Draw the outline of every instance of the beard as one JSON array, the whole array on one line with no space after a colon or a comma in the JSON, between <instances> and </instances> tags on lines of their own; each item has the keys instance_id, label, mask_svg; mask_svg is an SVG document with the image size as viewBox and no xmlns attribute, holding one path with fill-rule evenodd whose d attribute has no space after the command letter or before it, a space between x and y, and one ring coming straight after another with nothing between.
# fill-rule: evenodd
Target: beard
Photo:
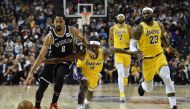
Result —
<instances>
[{"instance_id":1,"label":"beard","mask_svg":"<svg viewBox=\"0 0 190 109\"><path fill-rule=\"evenodd\" d=\"M57 32L61 31L61 29L62 29L60 25L57 25L55 28Z\"/></svg>"},{"instance_id":2,"label":"beard","mask_svg":"<svg viewBox=\"0 0 190 109\"><path fill-rule=\"evenodd\" d=\"M118 22L119 24L123 24L124 22L124 20L119 20Z\"/></svg>"},{"instance_id":3,"label":"beard","mask_svg":"<svg viewBox=\"0 0 190 109\"><path fill-rule=\"evenodd\" d=\"M146 17L148 18L143 18L143 21L147 23L153 21L153 17Z\"/></svg>"}]
</instances>

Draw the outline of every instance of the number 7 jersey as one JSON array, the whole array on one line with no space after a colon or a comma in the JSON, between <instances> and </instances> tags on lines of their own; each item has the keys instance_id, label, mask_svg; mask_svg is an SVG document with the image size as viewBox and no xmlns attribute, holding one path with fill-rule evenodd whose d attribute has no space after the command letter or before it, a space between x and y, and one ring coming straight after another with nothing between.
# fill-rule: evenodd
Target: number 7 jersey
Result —
<instances>
[{"instance_id":1,"label":"number 7 jersey","mask_svg":"<svg viewBox=\"0 0 190 109\"><path fill-rule=\"evenodd\" d=\"M143 56L146 57L153 57L157 55L158 54L163 52L163 49L161 45L161 29L158 23L159 22L154 21L152 26L149 26L145 23L143 22L139 24L143 27L143 31L141 37L140 35L139 45L139 49L143 52Z\"/></svg>"},{"instance_id":2,"label":"number 7 jersey","mask_svg":"<svg viewBox=\"0 0 190 109\"><path fill-rule=\"evenodd\" d=\"M123 24L125 25L121 27L121 26L117 24L113 26L114 30L113 29L114 37L114 48L129 48L130 34L129 36L128 25L127 24Z\"/></svg>"}]
</instances>

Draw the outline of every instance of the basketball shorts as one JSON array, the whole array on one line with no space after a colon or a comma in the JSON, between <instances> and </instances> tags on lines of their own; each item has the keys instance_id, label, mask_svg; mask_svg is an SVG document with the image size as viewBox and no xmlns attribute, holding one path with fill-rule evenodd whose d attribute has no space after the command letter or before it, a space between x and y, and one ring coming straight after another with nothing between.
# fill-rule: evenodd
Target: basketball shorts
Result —
<instances>
[{"instance_id":1,"label":"basketball shorts","mask_svg":"<svg viewBox=\"0 0 190 109\"><path fill-rule=\"evenodd\" d=\"M155 74L158 74L161 67L164 66L168 65L167 62L165 55L162 53L161 54L155 57L151 58L143 59L142 66L143 77L145 81L149 82L149 81L153 80Z\"/></svg>"},{"instance_id":2,"label":"basketball shorts","mask_svg":"<svg viewBox=\"0 0 190 109\"><path fill-rule=\"evenodd\" d=\"M53 83L56 76L57 68L61 66L59 65L65 65L69 67L70 64L68 63L61 63L57 64L45 64L45 65L40 75L40 77L42 77L49 82ZM63 73L67 72L68 74L68 71L63 71ZM66 68L65 70L67 70Z\"/></svg>"},{"instance_id":3,"label":"basketball shorts","mask_svg":"<svg viewBox=\"0 0 190 109\"><path fill-rule=\"evenodd\" d=\"M131 56L127 54L115 53L115 58L114 56L115 60L115 63L122 64L125 66L123 67L130 67L131 60Z\"/></svg>"},{"instance_id":4,"label":"basketball shorts","mask_svg":"<svg viewBox=\"0 0 190 109\"><path fill-rule=\"evenodd\" d=\"M87 80L88 84L88 89L89 91L93 91L97 88L99 79L99 77L98 73L92 73L94 72L86 73L82 72L84 73L79 72L81 73L77 75L81 77L77 77L82 80Z\"/></svg>"}]
</instances>

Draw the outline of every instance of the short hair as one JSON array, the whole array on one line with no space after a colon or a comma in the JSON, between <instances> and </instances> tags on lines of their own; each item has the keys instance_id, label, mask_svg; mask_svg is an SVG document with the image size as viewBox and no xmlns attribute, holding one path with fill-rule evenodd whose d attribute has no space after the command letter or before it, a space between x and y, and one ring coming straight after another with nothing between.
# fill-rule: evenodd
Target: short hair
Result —
<instances>
[{"instance_id":1,"label":"short hair","mask_svg":"<svg viewBox=\"0 0 190 109\"><path fill-rule=\"evenodd\" d=\"M33 104L29 101L25 100L19 103L17 109L33 109Z\"/></svg>"}]
</instances>

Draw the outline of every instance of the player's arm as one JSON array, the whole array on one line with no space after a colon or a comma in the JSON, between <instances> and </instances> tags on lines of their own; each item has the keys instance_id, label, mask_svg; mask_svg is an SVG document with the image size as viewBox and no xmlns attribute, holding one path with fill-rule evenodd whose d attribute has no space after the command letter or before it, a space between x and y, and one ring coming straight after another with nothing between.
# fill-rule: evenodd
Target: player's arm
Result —
<instances>
[{"instance_id":1,"label":"player's arm","mask_svg":"<svg viewBox=\"0 0 190 109\"><path fill-rule=\"evenodd\" d=\"M165 34L166 32L164 27L163 24L159 23L159 25L161 29L161 37L162 45L166 48L170 49L172 53L177 54L175 55L179 55L178 51L170 45L170 44L166 38Z\"/></svg>"},{"instance_id":2,"label":"player's arm","mask_svg":"<svg viewBox=\"0 0 190 109\"><path fill-rule=\"evenodd\" d=\"M114 32L113 34L114 30L114 27L112 27L114 26L110 27L109 32L109 47L112 48L115 46L113 44L114 40Z\"/></svg>"},{"instance_id":3,"label":"player's arm","mask_svg":"<svg viewBox=\"0 0 190 109\"><path fill-rule=\"evenodd\" d=\"M132 33L133 31L132 26L128 25L128 30L130 39L131 39L133 34Z\"/></svg>"},{"instance_id":4,"label":"player's arm","mask_svg":"<svg viewBox=\"0 0 190 109\"><path fill-rule=\"evenodd\" d=\"M114 54L115 53L120 53L132 55L136 55L142 53L139 51L131 52L131 51L117 48L111 48L109 49L103 49L104 59L105 59L109 56Z\"/></svg>"},{"instance_id":5,"label":"player's arm","mask_svg":"<svg viewBox=\"0 0 190 109\"><path fill-rule=\"evenodd\" d=\"M89 42L78 29L72 26L71 25L70 30L74 37L78 38L84 45L85 47L89 48Z\"/></svg>"},{"instance_id":6,"label":"player's arm","mask_svg":"<svg viewBox=\"0 0 190 109\"><path fill-rule=\"evenodd\" d=\"M43 45L41 49L40 53L34 63L28 75L27 79L27 83L30 84L31 82L31 80L30 80L33 76L34 73L40 65L45 58L46 52L47 52L50 45L53 44L53 40L51 34L50 33L46 35L44 39Z\"/></svg>"},{"instance_id":7,"label":"player's arm","mask_svg":"<svg viewBox=\"0 0 190 109\"><path fill-rule=\"evenodd\" d=\"M132 36L130 42L130 50L131 52L138 51L137 46L138 41L140 38L143 32L143 27L140 25L139 25L133 29Z\"/></svg>"},{"instance_id":8,"label":"player's arm","mask_svg":"<svg viewBox=\"0 0 190 109\"><path fill-rule=\"evenodd\" d=\"M71 54L63 57L57 58L53 58L44 60L43 63L48 64L55 64L67 61L74 61L78 59L84 59L84 58L86 51L84 50L73 54Z\"/></svg>"}]
</instances>

